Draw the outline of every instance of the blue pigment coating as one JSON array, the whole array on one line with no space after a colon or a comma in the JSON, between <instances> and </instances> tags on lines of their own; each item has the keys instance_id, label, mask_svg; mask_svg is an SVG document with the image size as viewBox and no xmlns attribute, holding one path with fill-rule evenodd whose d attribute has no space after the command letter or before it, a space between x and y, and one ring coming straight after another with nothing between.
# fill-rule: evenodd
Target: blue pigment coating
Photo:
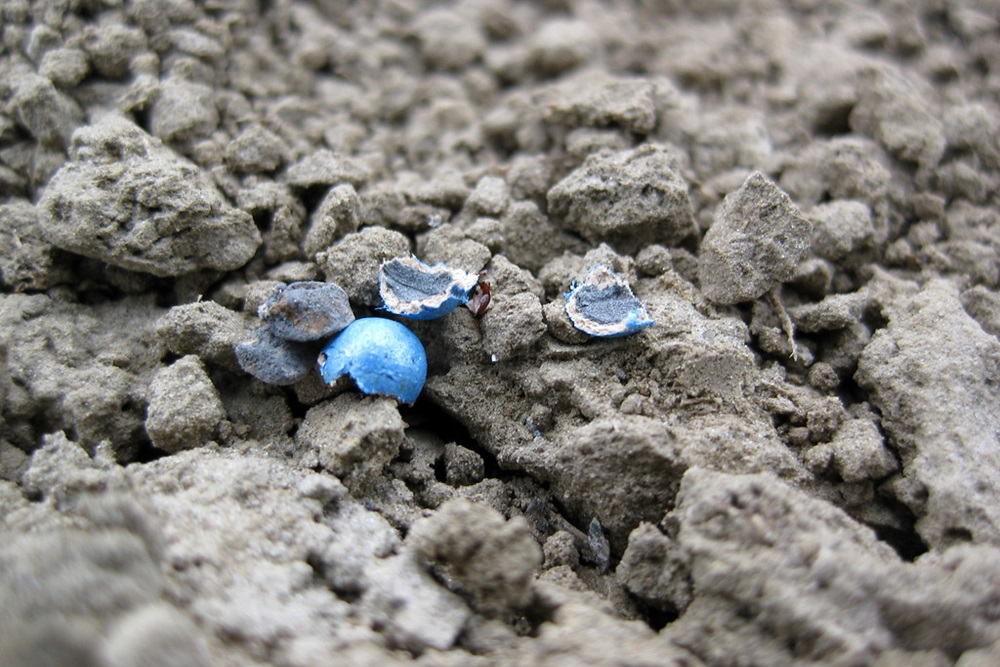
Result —
<instances>
[{"instance_id":1,"label":"blue pigment coating","mask_svg":"<svg viewBox=\"0 0 1000 667\"><path fill-rule=\"evenodd\" d=\"M379 289L385 309L390 312L410 319L427 320L442 317L467 301L478 282L478 276L459 269L453 269L443 264L427 265L413 257L392 259L382 264L379 273Z\"/></svg>"},{"instance_id":2,"label":"blue pigment coating","mask_svg":"<svg viewBox=\"0 0 1000 667\"><path fill-rule=\"evenodd\" d=\"M304 343L297 343L275 336L267 324L256 330L250 337L237 345L234 351L241 368L254 377L266 383L276 385L288 385L293 384L306 377L313 366L317 346Z\"/></svg>"},{"instance_id":3,"label":"blue pigment coating","mask_svg":"<svg viewBox=\"0 0 1000 667\"><path fill-rule=\"evenodd\" d=\"M581 284L572 286L570 292L566 294L566 311L575 327L591 336L608 338L629 335L653 325L654 321L624 279L603 265L595 265Z\"/></svg>"},{"instance_id":4,"label":"blue pigment coating","mask_svg":"<svg viewBox=\"0 0 1000 667\"><path fill-rule=\"evenodd\" d=\"M427 362L425 350L421 342L412 332L399 322L382 318L360 318L347 327L323 349L319 357L319 371L325 383L332 385L345 375L351 378L362 393L392 396L404 403L411 404L416 401L423 387L427 372Z\"/></svg>"},{"instance_id":5,"label":"blue pigment coating","mask_svg":"<svg viewBox=\"0 0 1000 667\"><path fill-rule=\"evenodd\" d=\"M342 330L355 319L347 295L337 284L314 281L304 281L279 285L259 309L258 315L270 325L272 333L280 338L293 341L312 341L326 339Z\"/></svg>"}]
</instances>

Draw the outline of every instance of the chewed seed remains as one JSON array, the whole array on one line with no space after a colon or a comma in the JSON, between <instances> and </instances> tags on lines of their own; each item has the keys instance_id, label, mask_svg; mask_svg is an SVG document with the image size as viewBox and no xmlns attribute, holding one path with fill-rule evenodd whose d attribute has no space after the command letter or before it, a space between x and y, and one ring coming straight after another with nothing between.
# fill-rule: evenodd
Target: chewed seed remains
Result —
<instances>
[{"instance_id":1,"label":"chewed seed remains","mask_svg":"<svg viewBox=\"0 0 1000 667\"><path fill-rule=\"evenodd\" d=\"M640 301L633 293L626 280L603 265L595 265L581 284L573 286L570 292L566 294L566 312L576 328L592 336L599 337L617 337L632 334L651 326L654 322Z\"/></svg>"},{"instance_id":2,"label":"chewed seed remains","mask_svg":"<svg viewBox=\"0 0 1000 667\"><path fill-rule=\"evenodd\" d=\"M414 257L402 257L383 262L379 272L379 291L387 311L410 319L423 320L435 319L445 315L469 300L470 293L478 285L478 275L469 273L440 264L429 266Z\"/></svg>"}]
</instances>

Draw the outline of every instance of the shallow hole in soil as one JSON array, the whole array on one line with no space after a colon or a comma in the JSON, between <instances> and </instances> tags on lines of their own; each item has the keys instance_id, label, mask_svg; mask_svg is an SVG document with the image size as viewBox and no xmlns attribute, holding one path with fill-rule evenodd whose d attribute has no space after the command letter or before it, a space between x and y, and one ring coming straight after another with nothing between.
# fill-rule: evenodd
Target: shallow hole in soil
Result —
<instances>
[{"instance_id":1,"label":"shallow hole in soil","mask_svg":"<svg viewBox=\"0 0 1000 667\"><path fill-rule=\"evenodd\" d=\"M299 200L306 207L307 215L311 216L319 207L330 188L325 185L319 184L309 186L300 190Z\"/></svg>"},{"instance_id":2,"label":"shallow hole in soil","mask_svg":"<svg viewBox=\"0 0 1000 667\"><path fill-rule=\"evenodd\" d=\"M144 439L143 443L137 448L134 458L127 463L132 464L138 464L149 463L170 455L166 451L156 448L148 439Z\"/></svg>"},{"instance_id":3,"label":"shallow hole in soil","mask_svg":"<svg viewBox=\"0 0 1000 667\"><path fill-rule=\"evenodd\" d=\"M817 117L813 127L818 136L832 137L840 135L849 134L851 130L849 119L851 113L854 107L853 103L846 103L825 110Z\"/></svg>"},{"instance_id":4,"label":"shallow hole in soil","mask_svg":"<svg viewBox=\"0 0 1000 667\"><path fill-rule=\"evenodd\" d=\"M628 596L641 614L641 620L645 622L653 631L658 632L671 623L677 620L680 615L676 610L662 609L650 605L629 593Z\"/></svg>"},{"instance_id":5,"label":"shallow hole in soil","mask_svg":"<svg viewBox=\"0 0 1000 667\"><path fill-rule=\"evenodd\" d=\"M490 452L473 438L465 426L443 408L427 398L421 396L411 408L401 406L400 414L409 427L419 427L433 433L446 443L453 442L478 454L484 460L485 478L508 478L513 474L503 471L496 459ZM444 464L442 460L440 474L444 475ZM440 472L435 468L436 475Z\"/></svg>"},{"instance_id":6,"label":"shallow hole in soil","mask_svg":"<svg viewBox=\"0 0 1000 667\"><path fill-rule=\"evenodd\" d=\"M898 530L886 527L877 527L875 530L877 538L892 547L904 561L912 562L929 550L917 533L913 530L907 531Z\"/></svg>"}]
</instances>

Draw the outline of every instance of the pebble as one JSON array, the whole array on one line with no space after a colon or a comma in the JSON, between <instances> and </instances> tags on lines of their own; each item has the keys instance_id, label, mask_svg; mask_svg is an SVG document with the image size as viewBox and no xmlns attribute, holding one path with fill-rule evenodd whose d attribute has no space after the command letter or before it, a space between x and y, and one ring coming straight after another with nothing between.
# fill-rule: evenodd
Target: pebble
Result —
<instances>
[{"instance_id":1,"label":"pebble","mask_svg":"<svg viewBox=\"0 0 1000 667\"><path fill-rule=\"evenodd\" d=\"M315 363L314 348L309 345L285 340L274 335L268 325L259 328L247 339L237 345L234 352L242 369L265 383L276 385L291 385L305 378Z\"/></svg>"},{"instance_id":2,"label":"pebble","mask_svg":"<svg viewBox=\"0 0 1000 667\"><path fill-rule=\"evenodd\" d=\"M251 215L230 206L219 189L202 179L198 168L124 117L112 114L74 132L68 159L50 180L38 204L40 228L46 240L57 247L120 267L163 277L176 276L204 269L226 271L246 265L262 242Z\"/></svg>"},{"instance_id":3,"label":"pebble","mask_svg":"<svg viewBox=\"0 0 1000 667\"><path fill-rule=\"evenodd\" d=\"M355 320L346 293L337 284L314 281L304 281L287 284L279 284L258 311L260 318L269 325L271 333L282 339L292 341L313 341L327 338L341 331Z\"/></svg>"},{"instance_id":4,"label":"pebble","mask_svg":"<svg viewBox=\"0 0 1000 667\"><path fill-rule=\"evenodd\" d=\"M321 266L328 281L336 283L343 288L353 303L374 307L380 305L381 301L378 291L378 273L382 262L396 257L408 255L411 251L409 238L396 231L378 227L364 227L358 232L346 235L327 250L317 255L317 261Z\"/></svg>"},{"instance_id":5,"label":"pebble","mask_svg":"<svg viewBox=\"0 0 1000 667\"><path fill-rule=\"evenodd\" d=\"M214 103L212 88L205 85L176 78L168 78L160 84L156 100L153 104L150 114L150 127L153 134L166 142L184 142L207 137L215 130L219 123L219 115Z\"/></svg>"},{"instance_id":6,"label":"pebble","mask_svg":"<svg viewBox=\"0 0 1000 667\"><path fill-rule=\"evenodd\" d=\"M634 253L653 242L673 247L696 233L688 186L680 172L680 160L676 153L665 146L649 144L631 150L591 155L584 163L551 188L546 195L550 212L570 230L577 232L595 245L606 241L621 252Z\"/></svg>"},{"instance_id":7,"label":"pebble","mask_svg":"<svg viewBox=\"0 0 1000 667\"><path fill-rule=\"evenodd\" d=\"M699 255L699 278L703 292L712 302L728 305L755 300L777 284L792 279L801 260L810 248L812 237L812 223L804 217L785 192L759 172L753 172L738 190L727 195L716 215L715 221L704 237Z\"/></svg>"},{"instance_id":8,"label":"pebble","mask_svg":"<svg viewBox=\"0 0 1000 667\"><path fill-rule=\"evenodd\" d=\"M325 347L319 357L320 373L326 383L332 385L345 375L350 377L362 393L383 395L395 397L401 402L411 404L416 401L423 387L427 372L427 359L423 345L417 337L403 325L395 321L381 318L362 318L355 321Z\"/></svg>"},{"instance_id":9,"label":"pebble","mask_svg":"<svg viewBox=\"0 0 1000 667\"><path fill-rule=\"evenodd\" d=\"M591 336L607 338L632 334L653 325L654 322L640 301L633 293L626 280L603 265L598 264L592 268L583 282L573 288L566 296L566 312L575 327Z\"/></svg>"},{"instance_id":10,"label":"pebble","mask_svg":"<svg viewBox=\"0 0 1000 667\"><path fill-rule=\"evenodd\" d=\"M217 390L208 375L202 362L197 356L189 355L176 361L170 366L160 369L154 376L150 386L150 395L145 424L146 430L154 446L166 452L173 453L200 446L215 436L220 423L225 418L226 413Z\"/></svg>"},{"instance_id":11,"label":"pebble","mask_svg":"<svg viewBox=\"0 0 1000 667\"><path fill-rule=\"evenodd\" d=\"M478 276L460 269L453 269L443 264L428 265L411 256L396 258L383 263L379 271L379 291L387 311L410 319L423 320L435 319L443 316L469 300L469 294L478 284Z\"/></svg>"}]
</instances>

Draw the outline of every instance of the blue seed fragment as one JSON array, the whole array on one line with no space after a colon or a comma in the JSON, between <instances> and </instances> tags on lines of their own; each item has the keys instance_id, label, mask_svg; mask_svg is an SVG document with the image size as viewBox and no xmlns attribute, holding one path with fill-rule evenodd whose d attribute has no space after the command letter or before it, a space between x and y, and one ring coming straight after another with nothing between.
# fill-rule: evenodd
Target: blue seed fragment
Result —
<instances>
[{"instance_id":1,"label":"blue seed fragment","mask_svg":"<svg viewBox=\"0 0 1000 667\"><path fill-rule=\"evenodd\" d=\"M383 262L379 272L379 290L386 310L409 319L426 320L442 317L469 300L470 293L478 284L478 275L468 273L460 269L453 269L443 264L428 266L414 257L403 257Z\"/></svg>"},{"instance_id":2,"label":"blue seed fragment","mask_svg":"<svg viewBox=\"0 0 1000 667\"><path fill-rule=\"evenodd\" d=\"M392 396L404 403L412 404L418 397L423 387L427 372L427 362L425 350L419 339L407 328L398 322L382 318L361 318L353 322L325 347L319 355L319 369L324 382L331 385L346 375L352 379L360 391L366 394L376 394Z\"/></svg>"},{"instance_id":3,"label":"blue seed fragment","mask_svg":"<svg viewBox=\"0 0 1000 667\"><path fill-rule=\"evenodd\" d=\"M576 328L592 336L599 337L616 337L632 334L650 326L654 323L645 308L633 293L626 280L603 265L595 265L581 284L573 286L566 296L566 312Z\"/></svg>"},{"instance_id":4,"label":"blue seed fragment","mask_svg":"<svg viewBox=\"0 0 1000 667\"><path fill-rule=\"evenodd\" d=\"M256 330L250 337L235 347L235 354L242 369L263 382L276 385L287 385L294 384L308 375L314 363L316 346L305 343L289 341L275 336L267 324Z\"/></svg>"},{"instance_id":5,"label":"blue seed fragment","mask_svg":"<svg viewBox=\"0 0 1000 667\"><path fill-rule=\"evenodd\" d=\"M314 281L304 281L278 286L258 310L258 314L271 328L272 333L280 338L292 341L311 341L328 338L342 330L355 319L347 295L337 284Z\"/></svg>"}]
</instances>

